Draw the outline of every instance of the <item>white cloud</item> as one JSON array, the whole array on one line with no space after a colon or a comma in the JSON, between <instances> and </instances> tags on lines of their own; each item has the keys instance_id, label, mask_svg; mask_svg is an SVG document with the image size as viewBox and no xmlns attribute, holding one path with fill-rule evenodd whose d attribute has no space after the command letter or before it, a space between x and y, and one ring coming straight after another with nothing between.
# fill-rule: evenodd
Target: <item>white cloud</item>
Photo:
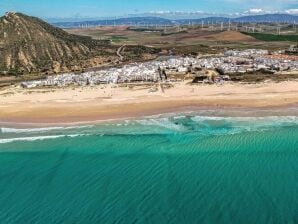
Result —
<instances>
[{"instance_id":1,"label":"white cloud","mask_svg":"<svg viewBox=\"0 0 298 224\"><path fill-rule=\"evenodd\" d=\"M261 8L254 7L256 8L251 8L241 12L232 12L220 13L204 11L196 10L198 11L179 11L161 10L151 11L150 10L149 15L153 15L160 16L167 18L201 18L213 16L235 17L236 17L252 15L275 14L277 13L281 14L285 14L298 15L298 8L287 9L277 10L273 10L266 8ZM237 0L228 0L231 1L239 1Z\"/></svg>"},{"instance_id":2,"label":"white cloud","mask_svg":"<svg viewBox=\"0 0 298 224\"><path fill-rule=\"evenodd\" d=\"M264 12L264 10L263 9L255 8L254 9L250 9L249 8L248 13L253 14L265 13Z\"/></svg>"},{"instance_id":3,"label":"white cloud","mask_svg":"<svg viewBox=\"0 0 298 224\"><path fill-rule=\"evenodd\" d=\"M272 11L259 8L253 8L251 9L250 9L244 12L243 14L255 15L256 14L266 14L275 13L278 11Z\"/></svg>"},{"instance_id":4,"label":"white cloud","mask_svg":"<svg viewBox=\"0 0 298 224\"><path fill-rule=\"evenodd\" d=\"M298 9L289 9L285 11L286 13L291 14L298 15Z\"/></svg>"}]
</instances>

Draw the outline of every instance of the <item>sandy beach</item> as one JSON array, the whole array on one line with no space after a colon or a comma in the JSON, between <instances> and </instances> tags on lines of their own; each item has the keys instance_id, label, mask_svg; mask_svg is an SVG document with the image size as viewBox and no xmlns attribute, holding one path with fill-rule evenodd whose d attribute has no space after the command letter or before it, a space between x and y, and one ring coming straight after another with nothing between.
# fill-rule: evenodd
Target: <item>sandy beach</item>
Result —
<instances>
[{"instance_id":1,"label":"sandy beach","mask_svg":"<svg viewBox=\"0 0 298 224\"><path fill-rule=\"evenodd\" d=\"M189 110L198 110L206 108L222 109L223 108L270 108L294 106L298 104L298 81L288 81L279 83L268 82L256 84L228 83L221 86L213 85L191 85L187 83L175 83L173 87L153 88L149 86L139 85L130 85L130 87L120 87L115 85L111 85L90 87L74 87L51 89L36 89L30 90L17 87L10 88L0 91L0 123L27 124L35 124L82 123L118 119L123 119L153 115L170 112L175 112Z\"/></svg>"}]
</instances>

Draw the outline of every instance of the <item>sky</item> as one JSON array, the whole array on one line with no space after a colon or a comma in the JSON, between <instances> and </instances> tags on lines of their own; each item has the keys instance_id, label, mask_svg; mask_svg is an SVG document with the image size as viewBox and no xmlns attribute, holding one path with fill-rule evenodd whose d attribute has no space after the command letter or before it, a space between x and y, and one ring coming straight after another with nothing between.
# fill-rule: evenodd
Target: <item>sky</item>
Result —
<instances>
[{"instance_id":1,"label":"sky","mask_svg":"<svg viewBox=\"0 0 298 224\"><path fill-rule=\"evenodd\" d=\"M208 15L225 15L236 16L254 14L258 14L273 13L277 12L282 13L298 14L298 0L0 0L0 14L3 15L6 11L21 12L34 16L45 18L98 18L124 16L134 14L148 14L164 16L180 16L187 17L187 15L201 17Z\"/></svg>"}]
</instances>

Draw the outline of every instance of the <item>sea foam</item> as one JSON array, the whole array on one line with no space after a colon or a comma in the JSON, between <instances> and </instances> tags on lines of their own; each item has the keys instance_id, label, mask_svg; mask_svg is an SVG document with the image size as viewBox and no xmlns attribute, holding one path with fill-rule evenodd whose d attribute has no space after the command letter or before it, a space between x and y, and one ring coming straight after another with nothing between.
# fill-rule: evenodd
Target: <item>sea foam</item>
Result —
<instances>
[{"instance_id":1,"label":"sea foam","mask_svg":"<svg viewBox=\"0 0 298 224\"><path fill-rule=\"evenodd\" d=\"M18 141L32 141L45 140L61 138L73 138L81 136L85 136L86 135L75 134L73 135L58 135L46 136L42 136L26 137L12 138L4 139L0 139L0 144L10 143Z\"/></svg>"},{"instance_id":2,"label":"sea foam","mask_svg":"<svg viewBox=\"0 0 298 224\"><path fill-rule=\"evenodd\" d=\"M23 129L13 128L4 128L6 127L0 128L0 132L3 133L42 133L52 131L61 130L65 130L78 129L89 128L93 127L93 125L90 125L86 126L78 126L60 127L52 127L34 128L27 128Z\"/></svg>"},{"instance_id":3,"label":"sea foam","mask_svg":"<svg viewBox=\"0 0 298 224\"><path fill-rule=\"evenodd\" d=\"M289 127L298 125L298 116L278 116L256 117L221 117L217 116L177 115L174 116L154 118L150 118L138 120L125 121L115 124L95 125L83 126L61 127L36 128L28 129L2 128L1 127L2 139L0 137L0 144L8 143L18 141L31 141L44 140L67 137L90 136L121 135L125 135L129 134L134 135L157 134L185 134L183 133L197 134L202 136L217 135L230 135L239 134L245 132L262 132L267 130L271 130L277 127Z\"/></svg>"}]
</instances>

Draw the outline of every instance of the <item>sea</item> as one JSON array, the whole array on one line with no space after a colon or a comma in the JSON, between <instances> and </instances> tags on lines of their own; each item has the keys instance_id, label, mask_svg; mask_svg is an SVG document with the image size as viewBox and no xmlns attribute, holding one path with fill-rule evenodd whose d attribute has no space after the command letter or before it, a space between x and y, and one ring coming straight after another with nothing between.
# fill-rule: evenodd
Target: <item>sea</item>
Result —
<instances>
[{"instance_id":1,"label":"sea","mask_svg":"<svg viewBox=\"0 0 298 224\"><path fill-rule=\"evenodd\" d=\"M105 224L180 223L186 224L215 223L241 224L252 223L262 224L275 223L298 223L298 115L258 115L243 113L221 114L210 111L200 115L195 112L173 113L135 119L84 125L29 128L14 128L2 125L0 131L0 224L46 224L57 223L76 224L101 223Z\"/></svg>"}]
</instances>

